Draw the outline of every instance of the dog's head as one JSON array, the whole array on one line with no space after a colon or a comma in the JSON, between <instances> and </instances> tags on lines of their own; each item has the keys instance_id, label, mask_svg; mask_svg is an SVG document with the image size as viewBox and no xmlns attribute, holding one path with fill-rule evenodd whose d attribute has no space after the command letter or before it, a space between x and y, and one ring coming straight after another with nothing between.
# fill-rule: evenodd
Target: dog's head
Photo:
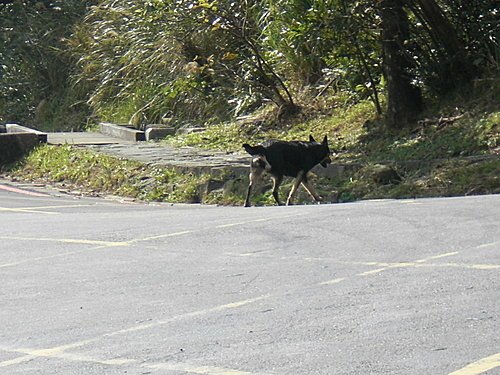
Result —
<instances>
[{"instance_id":1,"label":"dog's head","mask_svg":"<svg viewBox=\"0 0 500 375\"><path fill-rule=\"evenodd\" d=\"M311 134L309 138L310 143L314 144L315 146L316 154L318 159L320 160L319 163L320 164L325 168L331 163L331 159L330 157L331 153L328 144L328 140L326 134L324 137L323 141L320 143L315 141L315 140Z\"/></svg>"},{"instance_id":2,"label":"dog's head","mask_svg":"<svg viewBox=\"0 0 500 375\"><path fill-rule=\"evenodd\" d=\"M251 162L251 167L254 169L259 169L267 171L265 172L270 172L272 168L268 161L267 160L266 156L262 155L253 158Z\"/></svg>"}]
</instances>

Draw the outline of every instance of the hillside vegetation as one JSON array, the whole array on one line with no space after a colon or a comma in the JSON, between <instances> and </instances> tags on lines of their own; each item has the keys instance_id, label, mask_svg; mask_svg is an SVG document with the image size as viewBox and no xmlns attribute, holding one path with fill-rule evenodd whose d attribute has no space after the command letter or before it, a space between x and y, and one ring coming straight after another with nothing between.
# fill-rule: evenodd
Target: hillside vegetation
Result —
<instances>
[{"instance_id":1,"label":"hillside vegetation","mask_svg":"<svg viewBox=\"0 0 500 375\"><path fill-rule=\"evenodd\" d=\"M362 102L346 110L342 109L333 115L293 125L288 129L261 129L256 133L253 126L231 123L213 125L205 131L170 138L164 141L172 144L220 149L230 152L240 150L242 141L258 142L270 138L293 139L306 139L309 134L332 136L330 144L335 153L334 163L346 166L344 174L338 178L316 177L315 182L327 202L346 202L362 199L385 198L406 198L500 193L500 160L498 156L500 140L500 112L495 110L495 92L487 90L481 95L476 95L474 100L466 100L469 106L456 107L456 97L448 112L435 117L424 118L415 128L382 135L372 132L372 123L380 121L371 102ZM45 146L33 151L28 158L12 167L8 174L14 178L56 185L65 190L97 195L115 195L150 201L215 203L220 204L243 204L248 178L237 178L227 183L223 190L207 191L213 176L189 174L172 169L150 166L68 146ZM389 166L401 177L401 181L385 181L380 178L380 161ZM263 192L254 198L255 205L275 204L270 192ZM302 191L297 201L307 204L311 199ZM286 194L291 187L289 181L283 185L281 195Z\"/></svg>"},{"instance_id":2,"label":"hillside vegetation","mask_svg":"<svg viewBox=\"0 0 500 375\"><path fill-rule=\"evenodd\" d=\"M231 120L272 107L273 115L266 118L277 125L296 123L295 117L310 119L345 108L364 100L371 100L378 115L383 115L384 121L379 122L377 128L398 129L412 125L425 108L438 103L451 92L483 79L498 80L498 11L495 0L472 1L438 0L382 0L378 1L310 0L277 1L165 0L66 0L38 1L15 0L0 3L1 36L0 41L0 122L18 122L45 130L81 129L98 121L130 123L138 127L151 123L168 122L176 127L208 125Z\"/></svg>"},{"instance_id":3,"label":"hillside vegetation","mask_svg":"<svg viewBox=\"0 0 500 375\"><path fill-rule=\"evenodd\" d=\"M270 138L299 139L327 134L337 162L358 166L340 180L319 180L323 193L341 201L374 197L401 197L498 192L498 158L500 98L498 23L497 1L410 0L350 1L340 0L242 1L198 0L135 0L37 1L15 0L0 3L0 123L16 122L44 130L86 130L101 121L132 124L140 129L151 123L164 123L181 131L165 143L239 151L243 142L256 143ZM32 154L16 173L78 184L86 179L70 168L88 169L88 158L96 172L90 176L103 179L89 190L115 191L124 170L134 173L119 160L106 160L68 147L58 150L46 146ZM147 199L189 200L194 198L173 198L172 191L155 190L156 172L147 170L132 186L118 192ZM372 178L380 163L391 164L403 179L399 184L379 184ZM218 202L240 202L241 188L200 198ZM107 166L102 177L96 175L102 162ZM201 183L194 175L190 187ZM199 127L197 132L182 131Z\"/></svg>"}]
</instances>

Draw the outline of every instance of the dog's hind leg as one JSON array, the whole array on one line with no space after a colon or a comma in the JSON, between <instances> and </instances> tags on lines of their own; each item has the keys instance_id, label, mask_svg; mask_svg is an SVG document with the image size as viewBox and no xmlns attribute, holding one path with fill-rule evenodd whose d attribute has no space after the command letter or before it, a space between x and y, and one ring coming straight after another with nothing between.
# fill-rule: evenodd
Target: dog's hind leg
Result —
<instances>
[{"instance_id":1,"label":"dog's hind leg","mask_svg":"<svg viewBox=\"0 0 500 375\"><path fill-rule=\"evenodd\" d=\"M287 201L286 205L292 205L293 203L293 199L294 199L298 188L303 181L305 177L304 172L300 171L302 172L299 172L293 183L292 189L290 191Z\"/></svg>"},{"instance_id":2,"label":"dog's hind leg","mask_svg":"<svg viewBox=\"0 0 500 375\"><path fill-rule=\"evenodd\" d=\"M281 202L279 198L279 187L281 184L283 180L283 176L272 176L273 186L272 194L276 201L278 205L283 205Z\"/></svg>"},{"instance_id":3,"label":"dog's hind leg","mask_svg":"<svg viewBox=\"0 0 500 375\"><path fill-rule=\"evenodd\" d=\"M250 199L252 188L261 178L262 175L264 171L264 168L259 165L261 164L257 162L259 161L254 160L253 159L251 168L251 172L249 176L249 185L247 191L246 199L245 200L244 207L250 207Z\"/></svg>"},{"instance_id":4,"label":"dog's hind leg","mask_svg":"<svg viewBox=\"0 0 500 375\"><path fill-rule=\"evenodd\" d=\"M250 207L250 199L252 184L250 181L247 191L247 193L244 205L244 207ZM251 180L251 177L250 178Z\"/></svg>"},{"instance_id":5,"label":"dog's hind leg","mask_svg":"<svg viewBox=\"0 0 500 375\"><path fill-rule=\"evenodd\" d=\"M308 178L307 176L303 179L302 184L302 185L312 198L317 202L321 202L323 199L316 191L315 189L308 180Z\"/></svg>"},{"instance_id":6,"label":"dog's hind leg","mask_svg":"<svg viewBox=\"0 0 500 375\"><path fill-rule=\"evenodd\" d=\"M262 168L252 166L250 174L250 181L248 185L247 195L245 199L245 207L250 207L250 196L252 193L252 186L254 186L261 179L262 175L263 172L264 174L264 169Z\"/></svg>"}]
</instances>

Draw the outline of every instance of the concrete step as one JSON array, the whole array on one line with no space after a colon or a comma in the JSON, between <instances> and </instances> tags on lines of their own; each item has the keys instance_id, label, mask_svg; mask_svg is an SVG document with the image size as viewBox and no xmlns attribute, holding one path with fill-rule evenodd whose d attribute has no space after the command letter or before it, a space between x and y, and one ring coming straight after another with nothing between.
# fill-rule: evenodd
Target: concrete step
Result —
<instances>
[{"instance_id":1,"label":"concrete step","mask_svg":"<svg viewBox=\"0 0 500 375\"><path fill-rule=\"evenodd\" d=\"M144 141L146 140L144 132L136 129L129 125L124 125L108 123L100 123L99 128L100 132L109 136L118 138L122 139L126 141Z\"/></svg>"},{"instance_id":2,"label":"concrete step","mask_svg":"<svg viewBox=\"0 0 500 375\"><path fill-rule=\"evenodd\" d=\"M57 132L53 133L47 133L47 143L55 145L71 144L72 145L98 145L117 144L121 144L134 143L133 141L129 141L122 139L109 136L101 133L93 132Z\"/></svg>"}]
</instances>

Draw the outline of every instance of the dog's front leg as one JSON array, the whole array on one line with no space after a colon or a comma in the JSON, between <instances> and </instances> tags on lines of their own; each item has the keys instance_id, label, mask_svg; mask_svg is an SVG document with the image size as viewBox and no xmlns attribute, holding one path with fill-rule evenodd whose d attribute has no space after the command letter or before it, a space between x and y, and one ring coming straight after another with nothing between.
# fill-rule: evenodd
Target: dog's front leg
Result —
<instances>
[{"instance_id":1,"label":"dog's front leg","mask_svg":"<svg viewBox=\"0 0 500 375\"><path fill-rule=\"evenodd\" d=\"M279 197L279 187L281 184L283 180L283 176L272 176L273 186L272 194L276 201L279 206L283 205L280 200Z\"/></svg>"},{"instance_id":2,"label":"dog's front leg","mask_svg":"<svg viewBox=\"0 0 500 375\"><path fill-rule=\"evenodd\" d=\"M292 205L293 203L293 199L294 199L298 188L304 179L304 172L299 172L297 176L294 181L292 188L290 191L287 201L286 205Z\"/></svg>"},{"instance_id":3,"label":"dog's front leg","mask_svg":"<svg viewBox=\"0 0 500 375\"><path fill-rule=\"evenodd\" d=\"M323 198L317 193L315 189L308 180L307 175L302 182L302 184L305 189L309 194L316 202L320 202L323 201Z\"/></svg>"}]
</instances>

